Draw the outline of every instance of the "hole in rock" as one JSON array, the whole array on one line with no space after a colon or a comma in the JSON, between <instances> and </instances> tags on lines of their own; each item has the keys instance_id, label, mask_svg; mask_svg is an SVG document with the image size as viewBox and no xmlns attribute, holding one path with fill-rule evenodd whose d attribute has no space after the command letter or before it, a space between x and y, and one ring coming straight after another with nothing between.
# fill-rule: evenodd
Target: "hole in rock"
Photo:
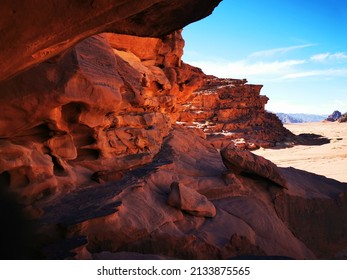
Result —
<instances>
[{"instance_id":1,"label":"hole in rock","mask_svg":"<svg viewBox=\"0 0 347 280\"><path fill-rule=\"evenodd\" d=\"M93 149L78 149L78 156L74 161L97 160L99 158L100 154L101 153L97 150Z\"/></svg>"},{"instance_id":2,"label":"hole in rock","mask_svg":"<svg viewBox=\"0 0 347 280\"><path fill-rule=\"evenodd\" d=\"M80 102L71 102L67 104L62 106L62 115L65 122L69 124L74 123L78 123L80 114L84 111L87 111L89 106L87 104Z\"/></svg>"},{"instance_id":3,"label":"hole in rock","mask_svg":"<svg viewBox=\"0 0 347 280\"><path fill-rule=\"evenodd\" d=\"M151 83L151 87L154 91L158 92L156 91L163 91L164 89L164 85L156 81L155 81Z\"/></svg>"},{"instance_id":4,"label":"hole in rock","mask_svg":"<svg viewBox=\"0 0 347 280\"><path fill-rule=\"evenodd\" d=\"M88 145L94 144L96 141L94 137L94 130L91 128L85 125L80 124L76 124L71 127L72 128L70 132L73 138L74 143L76 147L80 147Z\"/></svg>"},{"instance_id":5,"label":"hole in rock","mask_svg":"<svg viewBox=\"0 0 347 280\"><path fill-rule=\"evenodd\" d=\"M8 171L2 172L0 175L0 188L5 189L12 187L15 188L22 188L28 185L29 185L30 181L27 175L28 171L29 172L28 168L24 167L19 168Z\"/></svg>"}]
</instances>

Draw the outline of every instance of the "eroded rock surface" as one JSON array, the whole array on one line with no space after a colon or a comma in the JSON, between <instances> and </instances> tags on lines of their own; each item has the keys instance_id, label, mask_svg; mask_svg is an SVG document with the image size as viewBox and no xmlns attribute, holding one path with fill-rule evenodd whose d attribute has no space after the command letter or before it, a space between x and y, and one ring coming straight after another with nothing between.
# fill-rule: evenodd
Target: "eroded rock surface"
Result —
<instances>
[{"instance_id":1,"label":"eroded rock surface","mask_svg":"<svg viewBox=\"0 0 347 280\"><path fill-rule=\"evenodd\" d=\"M76 45L73 49L55 62L46 62L0 85L2 110L0 111L1 161L0 174L6 172L10 177L10 186L24 198L33 201L56 192L62 192L89 182L91 178L97 181L120 177L123 171L150 162L159 151L164 138L177 118L179 110L179 100L201 85L202 71L181 62L183 42L180 32L178 31L162 39L131 37L133 43L137 40L136 46L147 46L147 41L155 41L159 48L153 48L151 57L127 47L126 39L123 47L118 43L118 50L114 48L117 35L106 34L93 36Z\"/></svg>"},{"instance_id":2,"label":"eroded rock surface","mask_svg":"<svg viewBox=\"0 0 347 280\"><path fill-rule=\"evenodd\" d=\"M246 150L242 150L236 147L229 145L229 146L221 150L221 154L224 164L230 169L237 174L242 173L252 175L256 175L270 180L282 187L286 189L286 181L281 173L280 168L270 161L260 156L258 156Z\"/></svg>"},{"instance_id":3,"label":"eroded rock surface","mask_svg":"<svg viewBox=\"0 0 347 280\"><path fill-rule=\"evenodd\" d=\"M158 1L146 0L109 2L51 1L33 10L33 2L5 1L1 11L4 15L0 24L4 32L2 37L0 99L0 198L11 205L1 203L5 210L16 208L9 214L14 220L4 217L6 238L0 238L3 251L13 258L13 247L23 258L91 259L127 257L131 258L184 259L225 259L246 256L271 256L300 259L329 258L346 258L346 184L297 170L278 168L268 161L253 157L247 152L241 151L220 155L217 149L233 142L235 146L245 149L270 146L290 136L275 116L264 111L267 98L259 95L261 86L246 84L243 80L221 79L204 75L201 70L183 63L181 59L184 43L179 28L210 13L218 1ZM102 31L112 31L125 34L96 34ZM129 36L133 34L155 38ZM17 220L21 226L12 227ZM10 234L18 229L19 234Z\"/></svg>"},{"instance_id":4,"label":"eroded rock surface","mask_svg":"<svg viewBox=\"0 0 347 280\"><path fill-rule=\"evenodd\" d=\"M276 115L265 111L265 105L269 99L265 96L259 94L263 85L257 85L247 84L247 80L227 79L222 79L212 76L206 76L202 87L195 91L183 105L183 111L181 112L179 120L182 125L201 128L207 135L207 139L217 148L221 148L226 146L232 142L241 148L250 150L262 147L272 147L279 143L287 141L295 137L291 132L284 128L281 122Z\"/></svg>"},{"instance_id":5,"label":"eroded rock surface","mask_svg":"<svg viewBox=\"0 0 347 280\"><path fill-rule=\"evenodd\" d=\"M49 59L72 47L80 41L92 35L107 31L117 33L153 37L161 37L181 28L190 23L198 20L209 15L221 0L186 0L182 1L162 0L153 0L99 1L57 0L41 2L38 8L36 1L30 0L26 1L12 0L2 1L0 29L3 31L0 40L1 49L0 56L0 82L20 72Z\"/></svg>"},{"instance_id":6,"label":"eroded rock surface","mask_svg":"<svg viewBox=\"0 0 347 280\"><path fill-rule=\"evenodd\" d=\"M83 190L78 190L66 196L51 201L44 206L45 214L41 220L49 228L48 224L65 224L68 237L74 230L74 234L86 236L87 244L74 251L79 254L88 251L92 259L93 254L101 251L118 252L126 251L160 255L172 258L228 258L245 254L287 256L294 258L315 258L314 254L299 240L291 232L277 215L271 199L271 193L267 188L281 190L269 180L267 187L259 186L256 180L234 174L225 180L226 169L218 152L194 131L175 127L166 139L160 152L151 164L127 173L121 181L101 185L97 188L89 187ZM182 185L192 193L198 192L214 203L217 214L212 218L200 217L186 213L167 204L171 191L170 187L174 181ZM103 205L103 208L94 209L90 205ZM65 210L57 215L57 209ZM107 204L110 212L106 215Z\"/></svg>"},{"instance_id":7,"label":"eroded rock surface","mask_svg":"<svg viewBox=\"0 0 347 280\"><path fill-rule=\"evenodd\" d=\"M85 236L85 243L72 250L77 258L98 258L100 252L117 257L118 252L141 253L150 256L156 255L162 258L222 259L246 256L273 256L298 259L333 258L341 258L346 247L345 225L346 191L347 185L333 180L291 168L280 168L289 189L281 188L271 180L237 174L225 167L220 154L193 130L175 126L164 142L161 150L152 163L127 173L122 180L101 185L97 188L91 186L57 198L41 205L45 213L41 219L45 229L51 229L52 225L59 224L67 236L75 239L79 236ZM178 208L169 206L167 202L172 194L172 182L176 185L184 185L184 192L198 193L213 203L217 213L212 219L182 211ZM52 237L50 242L59 242Z\"/></svg>"}]
</instances>

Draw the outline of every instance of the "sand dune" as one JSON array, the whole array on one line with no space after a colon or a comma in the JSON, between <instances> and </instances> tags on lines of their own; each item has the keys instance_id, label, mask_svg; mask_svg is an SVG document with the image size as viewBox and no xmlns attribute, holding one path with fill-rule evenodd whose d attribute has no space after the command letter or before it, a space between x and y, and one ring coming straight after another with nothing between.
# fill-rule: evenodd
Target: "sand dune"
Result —
<instances>
[{"instance_id":1,"label":"sand dune","mask_svg":"<svg viewBox=\"0 0 347 280\"><path fill-rule=\"evenodd\" d=\"M321 122L317 123L286 124L285 127L297 135L305 133L313 134L317 134L329 139L330 143L319 145L298 145L290 148L278 149L260 149L254 152L255 154L260 155L272 161L282 167L288 167L290 166L318 174L344 182L347 182L347 123L324 123Z\"/></svg>"}]
</instances>

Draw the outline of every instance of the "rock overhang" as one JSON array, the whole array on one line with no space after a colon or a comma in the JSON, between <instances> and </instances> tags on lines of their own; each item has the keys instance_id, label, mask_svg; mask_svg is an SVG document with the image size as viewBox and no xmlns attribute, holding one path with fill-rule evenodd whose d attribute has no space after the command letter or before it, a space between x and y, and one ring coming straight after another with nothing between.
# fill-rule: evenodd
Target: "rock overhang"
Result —
<instances>
[{"instance_id":1,"label":"rock overhang","mask_svg":"<svg viewBox=\"0 0 347 280\"><path fill-rule=\"evenodd\" d=\"M117 1L91 1L63 0L43 1L38 8L33 0L22 1L16 0L7 0L2 3L0 27L2 34L0 41L1 48L0 59L0 82L8 79L32 67L57 55L70 48L82 40L93 35L107 31L116 33L150 37L161 37L181 28L190 23L196 21L209 15L221 0L195 0L173 1L169 0Z\"/></svg>"}]
</instances>

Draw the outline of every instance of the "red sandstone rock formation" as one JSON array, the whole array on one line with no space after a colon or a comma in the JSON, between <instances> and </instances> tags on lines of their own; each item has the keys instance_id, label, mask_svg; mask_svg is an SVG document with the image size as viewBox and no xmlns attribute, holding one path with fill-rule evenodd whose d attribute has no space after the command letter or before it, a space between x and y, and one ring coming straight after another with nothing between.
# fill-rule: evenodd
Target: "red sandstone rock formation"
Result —
<instances>
[{"instance_id":1,"label":"red sandstone rock formation","mask_svg":"<svg viewBox=\"0 0 347 280\"><path fill-rule=\"evenodd\" d=\"M0 151L2 158L0 173L7 172L11 179L11 187L24 197L32 201L42 196L88 183L90 178L98 181L121 176L122 171L150 162L159 151L163 140L178 117L180 100L202 84L202 71L181 62L183 43L179 30L163 39L145 38L110 34L93 36L76 45L73 49L55 62L44 63L0 85L1 91L0 100L2 107L0 114L0 134L3 139ZM127 48L129 39L138 46L148 46L148 42L156 42L151 54ZM124 39L124 47L117 42L122 42L117 36Z\"/></svg>"},{"instance_id":2,"label":"red sandstone rock formation","mask_svg":"<svg viewBox=\"0 0 347 280\"><path fill-rule=\"evenodd\" d=\"M168 204L185 212L194 216L201 217L208 217L213 218L216 214L216 210L212 202L209 201L205 196L200 194L193 189L185 186L177 182L173 182L170 187L171 191L168 198Z\"/></svg>"},{"instance_id":3,"label":"red sandstone rock formation","mask_svg":"<svg viewBox=\"0 0 347 280\"><path fill-rule=\"evenodd\" d=\"M127 173L122 180L78 190L40 205L45 211L41 221L47 229L58 223L76 247L74 251L77 258L98 258L101 252L114 259L121 252L143 253L152 259L154 254L168 258L208 259L233 258L241 255L256 256L278 256L300 259L329 258L341 257L347 241L344 233L346 229L346 184L291 168L277 168L288 189L283 189L271 179L250 176L245 173L237 174L226 168L218 152L194 130L175 126L165 140L161 150L152 163ZM190 208L187 213L180 207L172 207L168 200L172 200L172 185L186 186L180 190L185 197L204 197L201 209L210 209L209 202L216 210L216 214L212 219L189 213L195 204L193 200L184 199L184 209ZM48 247L49 256L65 253L56 249L64 247L67 241L55 240L52 236L51 241L61 245ZM82 236L86 236L83 243L78 243Z\"/></svg>"},{"instance_id":4,"label":"red sandstone rock formation","mask_svg":"<svg viewBox=\"0 0 347 280\"><path fill-rule=\"evenodd\" d=\"M223 161L227 168L228 168L237 174L245 174L256 175L267 179L273 181L271 182L277 183L280 187L287 188L286 181L283 177L279 168L273 163L260 156L256 156L256 155L248 151L241 150L230 145L227 147L221 150L221 154Z\"/></svg>"},{"instance_id":5,"label":"red sandstone rock formation","mask_svg":"<svg viewBox=\"0 0 347 280\"><path fill-rule=\"evenodd\" d=\"M283 142L295 136L285 129L279 119L273 114L265 111L265 105L269 99L266 96L260 95L261 85L248 85L246 80L226 79L222 79L211 76L207 76L202 87L195 91L183 106L184 107L179 119L180 123L186 126L200 128L207 134L207 138L217 149L226 146L232 142L240 148L247 149L256 149L260 147L270 147L274 146L279 142Z\"/></svg>"},{"instance_id":6,"label":"red sandstone rock formation","mask_svg":"<svg viewBox=\"0 0 347 280\"><path fill-rule=\"evenodd\" d=\"M8 78L41 62L45 61L70 48L82 40L92 35L107 31L117 33L144 36L161 37L181 28L210 14L214 8L222 0L186 0L182 1L162 0L143 0L102 1L57 0L41 2L38 8L36 1L30 0L23 1L15 0L7 0L2 2L0 27L2 34L0 41L1 48L0 57L0 81Z\"/></svg>"},{"instance_id":7,"label":"red sandstone rock formation","mask_svg":"<svg viewBox=\"0 0 347 280\"><path fill-rule=\"evenodd\" d=\"M149 258L167 258L224 259L241 256L280 256L301 259L326 258L343 258L346 250L346 184L298 170L278 168L269 162L252 156L246 151L223 152L224 159L211 143L212 133L231 133L232 137L214 141L214 145L220 147L231 139L243 137L236 145L271 145L288 135L278 123L278 119L264 111L265 97L258 96L261 86L247 85L244 81L207 77L198 69L181 62L183 42L179 31L168 33L211 12L218 1L165 1L141 1L119 1L113 5L100 1L85 4L73 1L50 1L28 14L32 2L7 1L1 11L4 15L0 24L6 27L2 38L0 98L0 200L2 220L10 222L2 225L8 235L0 239L3 256L14 258L116 258L122 256ZM145 36L151 35L159 38L143 38L126 35L104 34L89 36L106 30ZM175 122L184 120L202 123L186 129ZM36 222L33 228L20 210ZM209 142L199 126L208 134ZM34 249L22 244L33 244Z\"/></svg>"}]
</instances>

